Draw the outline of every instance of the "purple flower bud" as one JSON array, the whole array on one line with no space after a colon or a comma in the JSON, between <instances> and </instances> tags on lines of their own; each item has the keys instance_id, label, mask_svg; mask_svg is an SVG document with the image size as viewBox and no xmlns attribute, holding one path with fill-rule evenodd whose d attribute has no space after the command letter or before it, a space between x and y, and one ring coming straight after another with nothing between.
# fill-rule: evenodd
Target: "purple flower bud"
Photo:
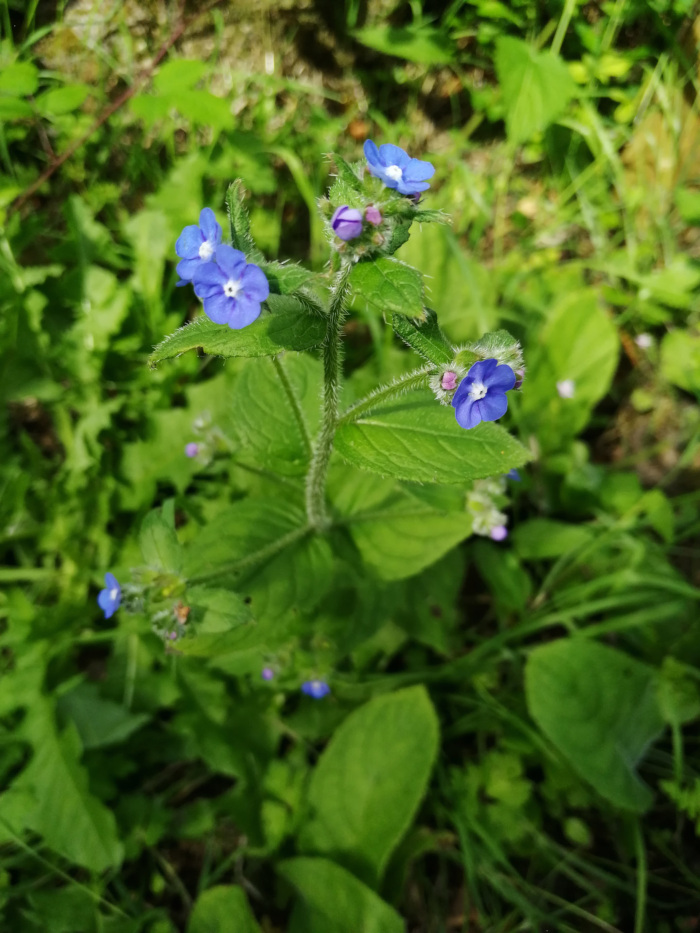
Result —
<instances>
[{"instance_id":1,"label":"purple flower bud","mask_svg":"<svg viewBox=\"0 0 700 933\"><path fill-rule=\"evenodd\" d=\"M508 535L508 531L505 525L501 525L495 527L491 529L490 536L492 540L497 541L501 541L505 539Z\"/></svg>"},{"instance_id":2,"label":"purple flower bud","mask_svg":"<svg viewBox=\"0 0 700 933\"><path fill-rule=\"evenodd\" d=\"M326 682L319 680L311 680L303 683L301 689L303 693L315 699L321 699L330 693L330 687Z\"/></svg>"},{"instance_id":3,"label":"purple flower bud","mask_svg":"<svg viewBox=\"0 0 700 933\"><path fill-rule=\"evenodd\" d=\"M441 382L441 386L444 391L452 391L456 388L457 382L457 374L452 371L447 371L442 375Z\"/></svg>"},{"instance_id":4,"label":"purple flower bud","mask_svg":"<svg viewBox=\"0 0 700 933\"><path fill-rule=\"evenodd\" d=\"M266 681L270 681L274 678L275 674L273 669L269 667L264 667L261 672L262 679Z\"/></svg>"},{"instance_id":5,"label":"purple flower bud","mask_svg":"<svg viewBox=\"0 0 700 933\"><path fill-rule=\"evenodd\" d=\"M167 636L169 640L174 641L178 639L178 633L174 631L172 631Z\"/></svg>"},{"instance_id":6,"label":"purple flower bud","mask_svg":"<svg viewBox=\"0 0 700 933\"><path fill-rule=\"evenodd\" d=\"M378 208L373 205L369 205L365 211L365 220L375 226L378 226L382 221L382 216Z\"/></svg>"},{"instance_id":7,"label":"purple flower bud","mask_svg":"<svg viewBox=\"0 0 700 933\"><path fill-rule=\"evenodd\" d=\"M199 452L199 445L194 442L189 442L185 447L185 453L188 458L193 458L197 456Z\"/></svg>"},{"instance_id":8,"label":"purple flower bud","mask_svg":"<svg viewBox=\"0 0 700 933\"><path fill-rule=\"evenodd\" d=\"M521 388L523 383L525 373L523 369L519 369L515 371L516 377L516 381L514 387L515 391Z\"/></svg>"},{"instance_id":9,"label":"purple flower bud","mask_svg":"<svg viewBox=\"0 0 700 933\"><path fill-rule=\"evenodd\" d=\"M345 205L338 208L334 213L331 219L331 226L336 235L342 240L347 241L358 237L361 235L363 228L361 211L349 207Z\"/></svg>"}]
</instances>

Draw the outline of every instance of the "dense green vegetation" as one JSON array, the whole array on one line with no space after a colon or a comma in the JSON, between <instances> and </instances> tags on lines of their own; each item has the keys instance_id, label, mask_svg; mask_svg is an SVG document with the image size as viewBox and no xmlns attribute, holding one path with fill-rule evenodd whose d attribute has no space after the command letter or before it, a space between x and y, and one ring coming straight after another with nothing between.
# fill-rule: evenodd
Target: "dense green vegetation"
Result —
<instances>
[{"instance_id":1,"label":"dense green vegetation","mask_svg":"<svg viewBox=\"0 0 700 933\"><path fill-rule=\"evenodd\" d=\"M700 689L698 476L700 472L700 151L698 26L690 2L473 0L216 3L0 2L0 928L19 933L272 933L587 931L678 933L694 929L700 915ZM330 527L306 536L303 482L320 413L321 351L329 284L326 190L360 198L343 166L361 161L364 139L396 143L437 169L419 209L436 212L414 223L388 278L370 261L356 265L344 342L342 409L412 371L435 327L411 324L432 308L450 345L466 345L504 328L522 343L527 373L498 426L495 466L469 476L463 446L450 409L420 408L454 428L430 475L418 475L413 447L390 468L351 420L339 429L328 481ZM237 177L245 185L251 236L274 291L264 329L176 331L201 313L191 288L177 288L175 239L209 205L225 229L227 185ZM95 600L109 570L126 591L120 610L106 620ZM497 543L474 522L482 508L503 512L510 534ZM379 410L371 427L395 439L397 412ZM234 245L247 236L237 188L232 195ZM303 694L301 684L319 678L331 686L323 700ZM482 479L518 464L521 481ZM270 323L293 317L283 337Z\"/></svg>"}]
</instances>

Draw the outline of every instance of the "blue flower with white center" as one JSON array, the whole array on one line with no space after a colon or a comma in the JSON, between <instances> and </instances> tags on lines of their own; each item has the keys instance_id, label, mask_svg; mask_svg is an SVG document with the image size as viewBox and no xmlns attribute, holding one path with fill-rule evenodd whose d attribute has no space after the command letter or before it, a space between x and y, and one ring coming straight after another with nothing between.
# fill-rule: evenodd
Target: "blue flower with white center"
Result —
<instances>
[{"instance_id":1,"label":"blue flower with white center","mask_svg":"<svg viewBox=\"0 0 700 933\"><path fill-rule=\"evenodd\" d=\"M182 277L176 286L183 286L192 281L195 273L202 264L212 261L222 238L222 229L217 222L213 211L209 208L203 208L200 214L199 225L190 225L185 227L176 242L175 251L182 260L177 266L177 272Z\"/></svg>"},{"instance_id":2,"label":"blue flower with white center","mask_svg":"<svg viewBox=\"0 0 700 933\"><path fill-rule=\"evenodd\" d=\"M119 606L121 601L121 588L118 582L112 573L108 572L105 575L105 580L106 588L100 591L97 598L98 605L104 612L106 619L109 619L115 613Z\"/></svg>"},{"instance_id":3,"label":"blue flower with white center","mask_svg":"<svg viewBox=\"0 0 700 933\"><path fill-rule=\"evenodd\" d=\"M430 187L426 180L432 177L435 171L434 167L431 163L412 158L401 148L392 144L383 144L378 148L373 141L367 140L364 145L364 151L370 173L374 176L381 179L386 186L406 196L412 196L426 190Z\"/></svg>"},{"instance_id":4,"label":"blue flower with white center","mask_svg":"<svg viewBox=\"0 0 700 933\"><path fill-rule=\"evenodd\" d=\"M509 365L498 363L497 359L487 359L473 364L459 385L452 399L451 405L455 408L457 422L465 429L473 428L483 421L494 421L503 416L508 408L506 392L514 388L515 382L515 374Z\"/></svg>"},{"instance_id":5,"label":"blue flower with white center","mask_svg":"<svg viewBox=\"0 0 700 933\"><path fill-rule=\"evenodd\" d=\"M330 686L325 682L317 679L304 682L301 687L303 693L315 699L321 699L330 693Z\"/></svg>"},{"instance_id":6,"label":"blue flower with white center","mask_svg":"<svg viewBox=\"0 0 700 933\"><path fill-rule=\"evenodd\" d=\"M214 261L201 264L194 274L193 284L196 295L203 301L204 312L215 324L227 324L231 329L241 329L257 319L261 311L261 304L269 295L269 284L263 271L255 264L247 263L244 253L227 245L220 245L216 251Z\"/></svg>"}]
</instances>

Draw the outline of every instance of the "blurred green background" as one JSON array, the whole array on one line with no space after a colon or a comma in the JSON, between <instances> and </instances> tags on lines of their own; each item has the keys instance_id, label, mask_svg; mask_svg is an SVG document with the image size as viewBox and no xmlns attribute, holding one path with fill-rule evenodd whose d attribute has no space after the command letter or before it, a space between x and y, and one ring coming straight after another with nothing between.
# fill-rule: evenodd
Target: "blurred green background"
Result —
<instances>
[{"instance_id":1,"label":"blurred green background","mask_svg":"<svg viewBox=\"0 0 700 933\"><path fill-rule=\"evenodd\" d=\"M440 718L442 746L428 795L395 854L380 892L415 931L691 931L700 922L699 541L700 413L700 122L697 103L700 21L690 0L510 0L261 0L233 3L0 0L0 784L0 926L15 933L119 933L256 929L249 908L210 898L197 916L191 906L218 885L239 885L264 931L288 929L290 893L273 866L292 850L305 783L323 742L369 690L311 710L213 665L176 665L153 635L124 613L105 623L94 601L105 570L139 563L135 532L147 510L167 499L207 517L236 466L217 461L206 470L182 454L198 417L236 421L226 394L236 366L190 354L150 372L145 362L154 344L198 312L191 290L176 288L174 240L207 204L222 218L225 185L240 176L248 189L253 234L267 256L323 268L326 245L314 203L329 183L332 151L354 161L366 138L395 143L437 167L428 205L449 212L453 224L417 230L398 254L424 272L430 301L455 343L504 326L522 341L529 375L506 423L536 456L512 495L512 534L506 548L478 538L406 585L378 631L350 656L359 679L389 672L429 684ZM640 764L650 798L637 811L616 800L600 757L610 746L629 772L649 741L639 736L636 755L627 748L625 671L611 671L604 690L566 720L595 726L589 751L574 766L564 738L554 739L524 688L524 660L538 638L581 632L653 668L665 727ZM408 368L407 356L370 302L359 299L346 329L346 371L360 391ZM572 380L573 397L556 387Z\"/></svg>"}]
</instances>

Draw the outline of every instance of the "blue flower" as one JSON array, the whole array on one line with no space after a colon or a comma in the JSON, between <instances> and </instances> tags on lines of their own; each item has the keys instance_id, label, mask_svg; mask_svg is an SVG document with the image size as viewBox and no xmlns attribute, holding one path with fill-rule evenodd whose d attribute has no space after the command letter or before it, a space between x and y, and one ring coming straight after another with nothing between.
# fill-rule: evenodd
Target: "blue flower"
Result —
<instances>
[{"instance_id":1,"label":"blue flower","mask_svg":"<svg viewBox=\"0 0 700 933\"><path fill-rule=\"evenodd\" d=\"M473 428L483 421L493 421L503 416L507 409L506 392L515 386L515 374L509 365L503 364L499 365L496 359L487 359L473 364L455 392L451 404L455 408L457 422L465 429Z\"/></svg>"},{"instance_id":2,"label":"blue flower","mask_svg":"<svg viewBox=\"0 0 700 933\"><path fill-rule=\"evenodd\" d=\"M397 190L401 195L412 196L426 190L431 186L426 181L433 176L435 169L431 163L412 158L402 149L392 144L383 144L378 148L373 141L367 140L364 145L364 153L368 164L369 170L372 175L381 179L387 187Z\"/></svg>"},{"instance_id":3,"label":"blue flower","mask_svg":"<svg viewBox=\"0 0 700 933\"><path fill-rule=\"evenodd\" d=\"M216 324L226 324L233 329L241 329L256 320L260 314L261 304L269 295L269 284L263 271L257 265L247 263L244 253L227 245L222 245L217 248L214 262L202 263L195 273L193 282L196 295L203 300L205 314Z\"/></svg>"},{"instance_id":4,"label":"blue flower","mask_svg":"<svg viewBox=\"0 0 700 933\"><path fill-rule=\"evenodd\" d=\"M216 220L213 211L209 208L203 208L200 214L199 225L190 225L185 227L176 242L175 251L183 260L177 265L177 271L181 278L177 285L182 287L192 280L197 269L214 258L216 250L222 239L222 229Z\"/></svg>"},{"instance_id":5,"label":"blue flower","mask_svg":"<svg viewBox=\"0 0 700 933\"><path fill-rule=\"evenodd\" d=\"M342 240L347 241L359 237L363 232L362 212L345 205L338 208L334 213L331 219L331 226L336 235Z\"/></svg>"},{"instance_id":6,"label":"blue flower","mask_svg":"<svg viewBox=\"0 0 700 933\"><path fill-rule=\"evenodd\" d=\"M108 572L105 575L105 580L106 588L100 591L97 598L98 604L104 613L107 620L115 613L119 606L121 601L121 588L118 582L112 573Z\"/></svg>"},{"instance_id":7,"label":"blue flower","mask_svg":"<svg viewBox=\"0 0 700 933\"><path fill-rule=\"evenodd\" d=\"M514 481L521 482L521 476L519 472L516 468L513 468L507 472L505 475L506 478Z\"/></svg>"},{"instance_id":8,"label":"blue flower","mask_svg":"<svg viewBox=\"0 0 700 933\"><path fill-rule=\"evenodd\" d=\"M321 680L311 680L303 683L301 689L303 693L316 699L321 699L330 693L330 688L328 684Z\"/></svg>"}]
</instances>

